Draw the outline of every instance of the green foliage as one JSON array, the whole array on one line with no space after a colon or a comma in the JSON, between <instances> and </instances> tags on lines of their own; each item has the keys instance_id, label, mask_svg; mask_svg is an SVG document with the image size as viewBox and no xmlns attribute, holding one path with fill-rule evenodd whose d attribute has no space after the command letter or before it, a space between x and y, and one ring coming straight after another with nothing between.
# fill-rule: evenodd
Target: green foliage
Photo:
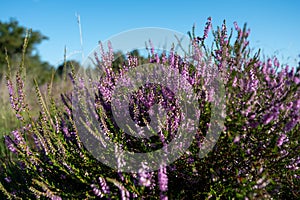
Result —
<instances>
[{"instance_id":1,"label":"green foliage","mask_svg":"<svg viewBox=\"0 0 300 200\"><path fill-rule=\"evenodd\" d=\"M53 68L49 63L41 61L40 57L36 50L36 46L48 38L40 33L39 31L33 31L19 25L19 23L14 19L10 19L10 22L0 22L0 78L3 78L7 70L7 64L6 56L8 56L10 64L11 70L15 71L21 63L22 54L25 53L24 57L26 66L27 74L34 74L40 84L42 84L50 80L51 71ZM24 46L24 41L28 32L29 34L28 41L26 45L26 51L23 52Z\"/></svg>"},{"instance_id":2,"label":"green foliage","mask_svg":"<svg viewBox=\"0 0 300 200\"><path fill-rule=\"evenodd\" d=\"M1 52L0 57L0 63L2 64L6 64L5 55L5 49L7 50L7 54L11 57L16 55L17 54L21 54L23 50L23 43L26 36L26 30L28 30L24 27L19 25L17 21L13 19L10 19L10 21L5 23L6 22L0 22L0 48ZM32 31L30 36L30 40L28 43L26 53L28 55L32 55L34 50L36 50L35 48L37 44L40 44L43 40L48 39L48 38L37 31Z\"/></svg>"}]
</instances>

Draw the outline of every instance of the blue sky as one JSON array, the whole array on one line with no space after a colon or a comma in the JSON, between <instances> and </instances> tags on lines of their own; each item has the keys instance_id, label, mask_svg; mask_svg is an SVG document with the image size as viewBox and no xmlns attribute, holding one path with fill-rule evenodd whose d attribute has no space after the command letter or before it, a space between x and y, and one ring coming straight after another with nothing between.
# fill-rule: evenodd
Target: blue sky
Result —
<instances>
[{"instance_id":1,"label":"blue sky","mask_svg":"<svg viewBox=\"0 0 300 200\"><path fill-rule=\"evenodd\" d=\"M12 17L18 20L21 25L37 30L49 37L49 40L43 42L38 48L39 53L44 61L47 61L56 66L62 62L64 54L64 47L67 46L67 54L69 59L76 59L81 61L81 54L77 52L81 50L79 29L75 14L78 13L81 19L83 46L85 56L96 47L99 40L105 40L114 35L124 31L136 28L149 27L158 27L172 29L184 33L190 30L195 22L197 34L202 35L207 17L211 16L214 28L222 24L222 20L226 20L228 27L233 27L233 22L236 20L241 27L246 21L251 30L250 39L250 46L256 49L262 48L264 53L268 56L276 55L285 63L295 66L300 52L300 1L284 0L265 0L239 1L235 0L221 1L217 0L211 1L157 1L159 0L149 1L136 0L128 1L120 1L56 0L0 0L1 5L0 12L0 21L7 21Z\"/></svg>"}]
</instances>

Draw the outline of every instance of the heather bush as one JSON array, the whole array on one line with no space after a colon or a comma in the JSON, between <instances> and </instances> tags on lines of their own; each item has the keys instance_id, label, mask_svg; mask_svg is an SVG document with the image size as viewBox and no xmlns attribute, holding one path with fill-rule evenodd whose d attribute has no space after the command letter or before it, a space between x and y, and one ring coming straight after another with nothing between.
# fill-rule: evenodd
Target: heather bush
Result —
<instances>
[{"instance_id":1,"label":"heather bush","mask_svg":"<svg viewBox=\"0 0 300 200\"><path fill-rule=\"evenodd\" d=\"M109 46L109 52L104 52L100 44L101 54L97 61L98 70L105 69L105 74L94 82L89 80L72 70L69 75L74 88L61 95L63 104L58 105L55 101L49 86L48 95L44 98L37 83L35 84L36 96L40 110L39 119L33 120L24 95L23 69L21 65L14 86L10 76L6 77L11 105L22 127L5 136L5 143L10 152L14 153L17 159L2 159L0 189L4 198L17 198L86 199L95 198L114 199L119 198L160 199L255 199L259 198L296 199L300 197L299 116L300 105L299 90L300 77L299 70L285 66L281 66L277 58L273 57L262 61L258 52L253 54L250 50L248 41L249 31L245 25L242 30L236 23L233 30L228 31L225 22L213 32L214 44L211 50L204 44L211 28L211 19L209 18L202 36L196 36L195 29L190 33L194 62L178 55L174 49L160 54L151 49L149 53L149 63L168 65L184 76L193 87L194 92L198 98L198 108L200 116L197 132L191 146L179 159L167 166L162 163L157 171L149 171L149 163L142 163L139 173L126 173L109 167L97 160L82 143L79 132L84 130L120 144L126 150L145 152L162 147L171 139L181 120L180 109L173 93L164 87L153 84L143 86L133 95L129 108L133 120L140 125L145 125L149 119L148 111L152 105L159 103L168 111L167 122L168 126L162 130L158 137L142 141L124 133L117 125L112 114L112 92L118 80L129 70L139 65L137 56L129 55L121 68L113 68L114 58L113 49ZM225 87L226 117L221 135L213 149L203 158L199 158L199 150L209 129L212 112L214 91L205 89L209 81L206 76L207 71L219 74ZM73 113L79 108L74 108L74 98L79 100L77 106L81 106L80 100L88 100L89 106L81 110L81 117L82 126L78 127ZM121 157L115 156L119 165L126 165ZM93 90L88 90L87 84L91 84ZM94 116L85 115L85 109ZM97 126L105 131L102 135ZM29 124L24 118L32 119ZM87 99L81 99L85 96L91 97ZM236 39L232 38L236 32Z\"/></svg>"}]
</instances>

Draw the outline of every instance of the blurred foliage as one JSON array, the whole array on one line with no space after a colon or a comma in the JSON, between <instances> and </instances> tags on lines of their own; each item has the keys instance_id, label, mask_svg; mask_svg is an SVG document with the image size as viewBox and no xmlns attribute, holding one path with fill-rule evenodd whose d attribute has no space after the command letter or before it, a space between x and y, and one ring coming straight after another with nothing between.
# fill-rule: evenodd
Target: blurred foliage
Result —
<instances>
[{"instance_id":1,"label":"blurred foliage","mask_svg":"<svg viewBox=\"0 0 300 200\"><path fill-rule=\"evenodd\" d=\"M27 33L29 33L28 41L24 58L25 59L27 74L35 75L39 84L44 83L49 80L50 75L53 68L48 62L43 62L40 57L36 48L37 45L49 38L42 34L38 31L34 31L30 30L23 26L19 25L18 21L12 18L7 22L0 22L0 78L2 78L8 68L7 69L8 64L6 59L6 55L8 56L10 67L13 72L21 63L21 57L22 57L24 41Z\"/></svg>"}]
</instances>

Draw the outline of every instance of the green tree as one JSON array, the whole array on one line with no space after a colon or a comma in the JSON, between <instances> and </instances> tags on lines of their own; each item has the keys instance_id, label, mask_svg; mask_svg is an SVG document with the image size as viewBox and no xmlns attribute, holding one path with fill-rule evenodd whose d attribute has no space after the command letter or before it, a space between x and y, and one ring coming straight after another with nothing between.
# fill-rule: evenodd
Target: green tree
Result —
<instances>
[{"instance_id":1,"label":"green tree","mask_svg":"<svg viewBox=\"0 0 300 200\"><path fill-rule=\"evenodd\" d=\"M19 25L18 21L12 18L7 22L0 22L0 79L5 72L7 68L6 51L13 71L21 61L23 46L26 35L28 29L25 27ZM36 46L44 40L49 39L38 31L29 31L30 34L28 38L28 43L26 48L25 59L25 63L28 74L35 74L39 83L44 83L51 72L53 67L47 62L42 62L36 50Z\"/></svg>"}]
</instances>

